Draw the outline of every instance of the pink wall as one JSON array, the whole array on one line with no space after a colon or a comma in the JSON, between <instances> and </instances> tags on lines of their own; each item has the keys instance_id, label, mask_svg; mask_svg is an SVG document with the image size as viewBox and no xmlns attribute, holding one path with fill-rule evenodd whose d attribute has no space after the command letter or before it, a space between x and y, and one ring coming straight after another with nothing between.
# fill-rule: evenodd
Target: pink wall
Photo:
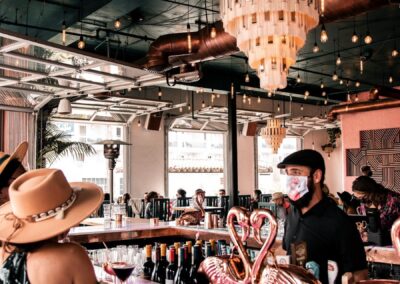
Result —
<instances>
[{"instance_id":1,"label":"pink wall","mask_svg":"<svg viewBox=\"0 0 400 284\"><path fill-rule=\"evenodd\" d=\"M342 141L343 145L342 149L343 165L344 189L350 192L352 183L356 177L352 176L350 177L346 176L346 149L356 148L360 148L360 131L365 130L370 130L390 128L396 128L400 127L400 108L393 108L389 109L362 112L343 114L340 116L342 133Z\"/></svg>"}]
</instances>

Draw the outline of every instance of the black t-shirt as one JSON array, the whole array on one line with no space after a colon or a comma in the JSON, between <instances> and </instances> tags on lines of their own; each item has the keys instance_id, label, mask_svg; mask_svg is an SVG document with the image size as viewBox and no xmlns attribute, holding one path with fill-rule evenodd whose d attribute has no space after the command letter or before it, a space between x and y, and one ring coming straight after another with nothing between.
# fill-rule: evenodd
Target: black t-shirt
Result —
<instances>
[{"instance_id":1,"label":"black t-shirt","mask_svg":"<svg viewBox=\"0 0 400 284\"><path fill-rule=\"evenodd\" d=\"M287 218L285 224L285 232L283 240L283 248L291 255L290 244L305 241L307 244L307 252L308 256L307 261L314 261L320 265L320 280L323 284L328 283L327 264L328 260L332 260L338 263L339 272L335 283L340 283L342 274L368 268L367 267L365 252L360 235L353 221L340 209L331 201L327 197L323 199L303 215L295 208L293 208Z\"/></svg>"}]
</instances>

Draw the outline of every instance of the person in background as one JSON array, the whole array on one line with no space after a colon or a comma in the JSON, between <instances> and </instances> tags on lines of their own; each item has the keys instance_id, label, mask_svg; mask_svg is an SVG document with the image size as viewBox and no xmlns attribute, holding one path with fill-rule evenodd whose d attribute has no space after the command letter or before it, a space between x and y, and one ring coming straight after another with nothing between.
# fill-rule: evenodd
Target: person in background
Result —
<instances>
[{"instance_id":1,"label":"person in background","mask_svg":"<svg viewBox=\"0 0 400 284\"><path fill-rule=\"evenodd\" d=\"M118 196L117 200L117 204L123 204L123 196L121 195L119 196Z\"/></svg>"},{"instance_id":2,"label":"person in background","mask_svg":"<svg viewBox=\"0 0 400 284\"><path fill-rule=\"evenodd\" d=\"M126 209L127 217L133 217L133 213L132 208L130 202L131 201L131 197L129 193L124 193L122 198L123 200L123 204L125 204Z\"/></svg>"},{"instance_id":3,"label":"person in background","mask_svg":"<svg viewBox=\"0 0 400 284\"><path fill-rule=\"evenodd\" d=\"M159 198L158 197L158 193L154 191L149 191L151 192L148 192L144 201L145 201L145 218L149 219L154 217L153 214L153 205L152 203L153 199Z\"/></svg>"},{"instance_id":4,"label":"person in background","mask_svg":"<svg viewBox=\"0 0 400 284\"><path fill-rule=\"evenodd\" d=\"M362 166L361 169L362 175L365 176L372 177L373 173L370 167L371 166L366 165L364 166Z\"/></svg>"},{"instance_id":5,"label":"person in background","mask_svg":"<svg viewBox=\"0 0 400 284\"><path fill-rule=\"evenodd\" d=\"M98 208L104 199L101 189L95 184L82 182L68 183L64 175L60 170L50 169L41 169L28 172L20 176L9 187L10 201L0 207L0 233L2 266L0 270L0 283L29 284L58 283L91 284L97 283L93 266L85 249L76 243L59 243L58 241L66 236L70 228L78 224Z\"/></svg>"},{"instance_id":6,"label":"person in background","mask_svg":"<svg viewBox=\"0 0 400 284\"><path fill-rule=\"evenodd\" d=\"M172 219L174 220L178 217L179 217L181 211L175 211L171 208L183 206L187 206L189 204L186 204L186 200L184 200L186 197L187 192L183 189L181 188L177 190L176 195L176 199L171 202L170 205L170 212L172 212Z\"/></svg>"},{"instance_id":7,"label":"person in background","mask_svg":"<svg viewBox=\"0 0 400 284\"><path fill-rule=\"evenodd\" d=\"M360 205L360 202L352 196L349 192L345 191L343 192L339 192L337 193L343 206L343 209L345 213L350 214L357 214L357 207L361 206Z\"/></svg>"},{"instance_id":8,"label":"person in background","mask_svg":"<svg viewBox=\"0 0 400 284\"><path fill-rule=\"evenodd\" d=\"M200 221L204 218L205 214L205 210L203 206L203 204L205 200L205 191L201 189L197 189L194 194L192 198L193 200L193 208L197 210L196 211L192 211L184 212L179 219L181 223L187 223L191 225L196 225L200 224Z\"/></svg>"},{"instance_id":9,"label":"person in background","mask_svg":"<svg viewBox=\"0 0 400 284\"><path fill-rule=\"evenodd\" d=\"M219 189L218 193L218 197L221 197L226 196L226 192L225 189Z\"/></svg>"},{"instance_id":10,"label":"person in background","mask_svg":"<svg viewBox=\"0 0 400 284\"><path fill-rule=\"evenodd\" d=\"M98 210L97 216L98 214L98 216L103 218L104 216L104 212L103 205L108 204L110 204L110 194L108 193L104 193L104 198L102 203Z\"/></svg>"},{"instance_id":11,"label":"person in background","mask_svg":"<svg viewBox=\"0 0 400 284\"><path fill-rule=\"evenodd\" d=\"M176 198L186 198L186 194L187 194L185 190L181 188L179 189L178 189L176 194Z\"/></svg>"},{"instance_id":12,"label":"person in background","mask_svg":"<svg viewBox=\"0 0 400 284\"><path fill-rule=\"evenodd\" d=\"M0 151L0 205L4 204L5 202L9 201L8 188L13 181L27 171L25 169L21 163L25 156L28 148L28 142L23 142L18 145L14 152L10 155Z\"/></svg>"},{"instance_id":13,"label":"person in background","mask_svg":"<svg viewBox=\"0 0 400 284\"><path fill-rule=\"evenodd\" d=\"M355 197L368 208L377 208L380 216L381 228L383 232L390 233L391 227L394 222L400 215L400 195L387 189L372 178L367 176L360 176L355 179L352 185L352 190Z\"/></svg>"},{"instance_id":14,"label":"person in background","mask_svg":"<svg viewBox=\"0 0 400 284\"><path fill-rule=\"evenodd\" d=\"M328 284L328 260L335 261L338 266L338 274L335 283L341 283L341 278L344 273L350 272L356 281L368 278L366 255L360 235L353 221L323 193L322 188L325 176L325 164L322 155L316 151L308 149L295 152L285 158L277 167L285 170L288 195L293 207L286 219L285 228L282 244L288 255L292 255L292 246L304 241L306 249L307 262L313 261L319 265L320 276L319 280L324 284Z\"/></svg>"},{"instance_id":15,"label":"person in background","mask_svg":"<svg viewBox=\"0 0 400 284\"><path fill-rule=\"evenodd\" d=\"M254 190L250 206L251 211L255 209L258 209L258 204L261 200L261 196L262 194L261 190L257 189L255 190Z\"/></svg>"},{"instance_id":16,"label":"person in background","mask_svg":"<svg viewBox=\"0 0 400 284\"><path fill-rule=\"evenodd\" d=\"M276 210L277 218L282 220L286 220L286 217L289 211L290 205L291 204L287 204L284 200L284 196L282 192L276 192L272 194L271 202L273 202L276 206Z\"/></svg>"}]
</instances>

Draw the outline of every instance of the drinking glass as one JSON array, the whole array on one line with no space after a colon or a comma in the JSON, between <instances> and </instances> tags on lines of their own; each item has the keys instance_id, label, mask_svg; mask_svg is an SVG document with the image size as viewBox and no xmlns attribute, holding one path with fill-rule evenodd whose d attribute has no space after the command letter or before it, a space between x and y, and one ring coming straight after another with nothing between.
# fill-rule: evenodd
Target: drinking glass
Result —
<instances>
[{"instance_id":1,"label":"drinking glass","mask_svg":"<svg viewBox=\"0 0 400 284\"><path fill-rule=\"evenodd\" d=\"M126 283L126 282L132 273L135 268L135 264L134 259L128 257L128 249L126 246L122 245L121 246L117 246L116 248L111 249L111 263L110 263L112 270L119 281L119 283Z\"/></svg>"},{"instance_id":2,"label":"drinking glass","mask_svg":"<svg viewBox=\"0 0 400 284\"><path fill-rule=\"evenodd\" d=\"M111 204L103 204L103 208L104 218L105 221L111 221Z\"/></svg>"}]
</instances>

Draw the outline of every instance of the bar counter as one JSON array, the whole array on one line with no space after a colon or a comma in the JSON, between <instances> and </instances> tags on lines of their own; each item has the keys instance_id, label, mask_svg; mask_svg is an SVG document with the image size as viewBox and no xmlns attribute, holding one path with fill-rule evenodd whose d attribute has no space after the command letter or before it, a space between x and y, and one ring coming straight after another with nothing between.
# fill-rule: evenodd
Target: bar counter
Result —
<instances>
[{"instance_id":1,"label":"bar counter","mask_svg":"<svg viewBox=\"0 0 400 284\"><path fill-rule=\"evenodd\" d=\"M99 243L103 242L122 241L169 237L175 237L180 238L195 239L197 234L199 239L205 240L214 239L221 239L226 240L229 244L230 240L228 230L225 228L205 229L204 226L178 226L173 222L161 222L157 225L151 225L148 219L142 219L126 218L122 223L118 224L113 221L105 225L103 219L96 218L92 219L88 219L83 222L84 226L75 227L70 230L69 235L69 239L82 244ZM389 264L400 265L400 258L392 247L366 246L367 261L372 262L385 263ZM284 255L286 254L281 245L281 239L277 238L271 250L277 255ZM260 246L251 235L247 242L248 247L255 248L260 248Z\"/></svg>"}]
</instances>

